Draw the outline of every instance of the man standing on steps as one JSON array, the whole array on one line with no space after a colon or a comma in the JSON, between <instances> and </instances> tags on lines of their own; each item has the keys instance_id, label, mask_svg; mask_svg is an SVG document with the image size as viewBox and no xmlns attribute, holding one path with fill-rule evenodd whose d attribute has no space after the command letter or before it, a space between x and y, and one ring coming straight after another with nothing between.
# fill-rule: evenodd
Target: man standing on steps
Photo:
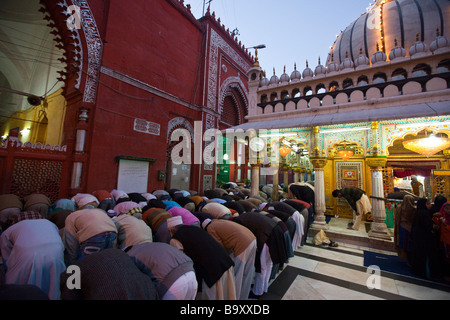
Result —
<instances>
[{"instance_id":1,"label":"man standing on steps","mask_svg":"<svg viewBox=\"0 0 450 320\"><path fill-rule=\"evenodd\" d=\"M341 189L337 189L332 192L333 197L344 198L347 200L348 204L352 207L353 211L353 222L348 225L347 229L359 230L359 228L362 216L364 214L370 213L372 208L370 201L366 194L364 190L354 187L345 187Z\"/></svg>"}]
</instances>

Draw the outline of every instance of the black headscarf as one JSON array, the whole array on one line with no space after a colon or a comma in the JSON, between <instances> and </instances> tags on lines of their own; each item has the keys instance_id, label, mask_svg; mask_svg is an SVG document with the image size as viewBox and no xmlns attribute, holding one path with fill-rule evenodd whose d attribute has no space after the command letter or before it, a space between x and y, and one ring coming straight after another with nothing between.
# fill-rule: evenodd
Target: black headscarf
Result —
<instances>
[{"instance_id":1,"label":"black headscarf","mask_svg":"<svg viewBox=\"0 0 450 320\"><path fill-rule=\"evenodd\" d=\"M447 202L447 198L445 196L439 195L435 197L434 203L430 211L431 211L432 214L439 212L443 204Z\"/></svg>"}]
</instances>

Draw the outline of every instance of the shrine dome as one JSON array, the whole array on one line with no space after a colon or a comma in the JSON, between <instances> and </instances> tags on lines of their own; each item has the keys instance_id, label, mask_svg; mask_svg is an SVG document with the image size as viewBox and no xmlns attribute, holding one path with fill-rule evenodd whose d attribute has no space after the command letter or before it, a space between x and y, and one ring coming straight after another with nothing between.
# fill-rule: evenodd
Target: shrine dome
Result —
<instances>
[{"instance_id":1,"label":"shrine dome","mask_svg":"<svg viewBox=\"0 0 450 320\"><path fill-rule=\"evenodd\" d=\"M324 76L326 73L326 69L321 63L320 58L319 56L318 63L318 64L315 69L314 73L315 77L322 76Z\"/></svg>"},{"instance_id":2,"label":"shrine dome","mask_svg":"<svg viewBox=\"0 0 450 320\"><path fill-rule=\"evenodd\" d=\"M329 52L326 65L330 65L332 55L335 63L340 65L345 61L347 52L350 60L355 61L360 55L361 48L370 59L376 52L378 56L380 51L388 55L396 48L396 56L398 55L399 47L404 48L409 55L409 51L417 57L424 53L433 54L432 50L428 49L434 41L434 47L441 45L446 46L445 37L449 38L450 32L450 0L422 0L418 1L408 0L376 0L368 10L350 24L336 39ZM441 41L436 43L436 29L440 30ZM415 39L418 35L419 40Z\"/></svg>"},{"instance_id":3,"label":"shrine dome","mask_svg":"<svg viewBox=\"0 0 450 320\"><path fill-rule=\"evenodd\" d=\"M296 62L294 65L294 70L291 74L290 79L292 81L299 81L301 78L301 73L297 70L296 66Z\"/></svg>"},{"instance_id":4,"label":"shrine dome","mask_svg":"<svg viewBox=\"0 0 450 320\"><path fill-rule=\"evenodd\" d=\"M280 83L286 83L290 81L290 77L286 72L286 67L284 67L284 69L283 73L280 78Z\"/></svg>"},{"instance_id":5,"label":"shrine dome","mask_svg":"<svg viewBox=\"0 0 450 320\"><path fill-rule=\"evenodd\" d=\"M314 72L313 71L308 65L308 61L306 61L306 67L303 71L302 73L302 77L303 79L308 78L310 78L314 76Z\"/></svg>"},{"instance_id":6,"label":"shrine dome","mask_svg":"<svg viewBox=\"0 0 450 320\"><path fill-rule=\"evenodd\" d=\"M356 58L354 63L356 68L360 68L367 67L370 65L370 60L363 52L361 47L359 56Z\"/></svg>"},{"instance_id":7,"label":"shrine dome","mask_svg":"<svg viewBox=\"0 0 450 320\"><path fill-rule=\"evenodd\" d=\"M269 85L274 85L279 83L279 79L277 75L276 77L275 69L274 67L273 72L273 74L270 79L269 81Z\"/></svg>"},{"instance_id":8,"label":"shrine dome","mask_svg":"<svg viewBox=\"0 0 450 320\"><path fill-rule=\"evenodd\" d=\"M266 75L265 71L264 71L260 81L260 86L267 86L269 84L269 80L266 76Z\"/></svg>"}]
</instances>

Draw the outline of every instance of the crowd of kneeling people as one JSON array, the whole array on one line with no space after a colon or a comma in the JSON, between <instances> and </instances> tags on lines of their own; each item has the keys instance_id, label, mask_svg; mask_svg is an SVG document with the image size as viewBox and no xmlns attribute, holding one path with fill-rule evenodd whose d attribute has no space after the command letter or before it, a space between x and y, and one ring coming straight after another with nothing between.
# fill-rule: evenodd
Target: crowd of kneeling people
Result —
<instances>
[{"instance_id":1,"label":"crowd of kneeling people","mask_svg":"<svg viewBox=\"0 0 450 320\"><path fill-rule=\"evenodd\" d=\"M270 185L260 186L259 195L251 195L248 188L231 183L222 187L208 190L201 195L187 190L156 190L151 193L129 193L119 190L97 190L91 193L78 193L70 199L60 199L52 204L46 195L35 193L22 198L12 194L0 195L0 244L2 263L0 267L0 299L56 299L71 300L84 299L219 300L227 300L257 298L266 293L270 282L294 254L294 250L305 244L307 233L314 216L313 197L301 200L288 190L279 192L279 201L271 201L272 189ZM314 186L304 183L301 187L313 194Z\"/></svg>"}]
</instances>

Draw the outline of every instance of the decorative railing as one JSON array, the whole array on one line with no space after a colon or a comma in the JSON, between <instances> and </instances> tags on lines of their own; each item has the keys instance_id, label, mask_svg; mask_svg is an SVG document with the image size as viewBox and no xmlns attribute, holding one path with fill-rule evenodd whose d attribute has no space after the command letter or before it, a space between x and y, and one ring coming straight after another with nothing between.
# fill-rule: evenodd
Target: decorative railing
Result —
<instances>
[{"instance_id":1,"label":"decorative railing","mask_svg":"<svg viewBox=\"0 0 450 320\"><path fill-rule=\"evenodd\" d=\"M258 104L259 109L257 114L265 114L277 112L306 109L314 107L329 106L353 102L359 102L376 98L390 97L438 90L442 90L450 88L450 71L445 73L433 74L425 76L404 79L360 86L344 89L316 94L308 95L280 100L269 101Z\"/></svg>"},{"instance_id":2,"label":"decorative railing","mask_svg":"<svg viewBox=\"0 0 450 320\"><path fill-rule=\"evenodd\" d=\"M38 142L34 144L30 141L23 143L19 140L8 138L6 139L0 141L0 149L6 149L9 147L14 147L23 151L45 151L66 152L67 150L67 146L59 146L58 144L54 145L48 144L43 144L40 142Z\"/></svg>"}]
</instances>

